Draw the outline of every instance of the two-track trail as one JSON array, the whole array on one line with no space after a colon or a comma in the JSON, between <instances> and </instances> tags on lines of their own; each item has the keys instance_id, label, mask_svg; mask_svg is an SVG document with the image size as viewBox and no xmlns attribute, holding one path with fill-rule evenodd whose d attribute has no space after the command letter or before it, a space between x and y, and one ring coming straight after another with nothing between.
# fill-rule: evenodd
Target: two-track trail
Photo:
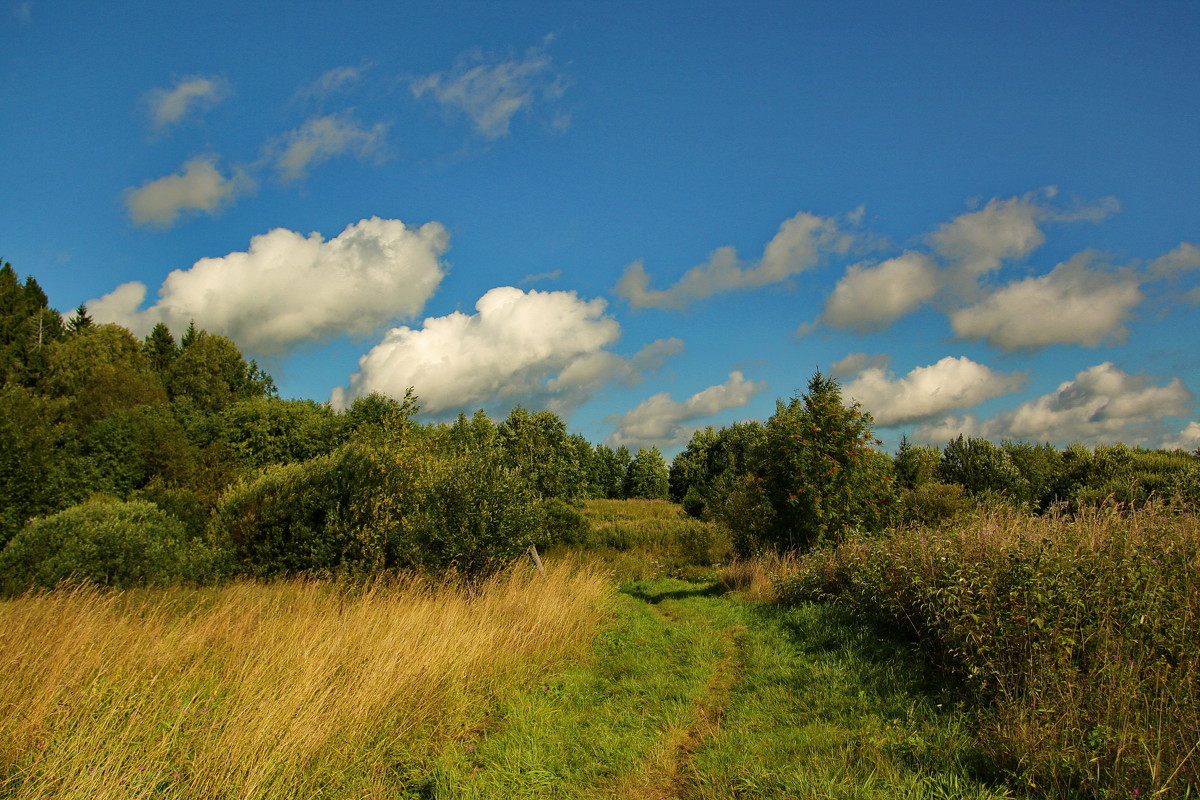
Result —
<instances>
[{"instance_id":1,"label":"two-track trail","mask_svg":"<svg viewBox=\"0 0 1200 800\"><path fill-rule=\"evenodd\" d=\"M949 698L931 689L915 652L832 607L816 605L785 609L760 606L722 594L716 584L660 579L625 586L615 621L601 637L590 660L550 674L518 697L499 701L478 735L460 752L449 752L416 797L475 798L561 798L643 800L754 798L987 798L1010 796L979 779L980 767L965 720L951 709Z\"/></svg>"}]
</instances>

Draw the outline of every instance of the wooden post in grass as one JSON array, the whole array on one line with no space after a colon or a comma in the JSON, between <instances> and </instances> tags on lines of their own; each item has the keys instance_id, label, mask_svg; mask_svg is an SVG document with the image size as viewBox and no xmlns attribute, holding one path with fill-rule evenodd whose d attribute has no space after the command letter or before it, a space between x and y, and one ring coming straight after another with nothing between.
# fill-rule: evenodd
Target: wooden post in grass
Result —
<instances>
[{"instance_id":1,"label":"wooden post in grass","mask_svg":"<svg viewBox=\"0 0 1200 800\"><path fill-rule=\"evenodd\" d=\"M531 556L540 574L544 574L544 568L537 549L536 546L531 544L527 551Z\"/></svg>"}]
</instances>

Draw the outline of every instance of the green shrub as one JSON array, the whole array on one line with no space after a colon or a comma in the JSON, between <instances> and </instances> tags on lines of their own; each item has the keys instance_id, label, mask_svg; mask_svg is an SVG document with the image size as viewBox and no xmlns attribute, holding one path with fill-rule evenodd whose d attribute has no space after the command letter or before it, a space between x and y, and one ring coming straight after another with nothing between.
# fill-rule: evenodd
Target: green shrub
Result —
<instances>
[{"instance_id":1,"label":"green shrub","mask_svg":"<svg viewBox=\"0 0 1200 800\"><path fill-rule=\"evenodd\" d=\"M271 469L232 488L221 501L212 523L214 536L227 542L245 571L256 576L332 570L368 571L397 567L455 568L468 575L480 575L520 554L532 544L545 542L546 514L530 486L514 469L504 466L491 450L456 452L410 430L397 436L355 440L326 456Z\"/></svg>"},{"instance_id":2,"label":"green shrub","mask_svg":"<svg viewBox=\"0 0 1200 800\"><path fill-rule=\"evenodd\" d=\"M555 499L546 502L543 507L545 539L549 545L587 546L591 537L591 527L587 519L579 509L568 503Z\"/></svg>"},{"instance_id":3,"label":"green shrub","mask_svg":"<svg viewBox=\"0 0 1200 800\"><path fill-rule=\"evenodd\" d=\"M960 485L932 482L921 484L913 489L902 490L901 513L903 522L934 526L952 519L970 506L963 489Z\"/></svg>"},{"instance_id":4,"label":"green shrub","mask_svg":"<svg viewBox=\"0 0 1200 800\"><path fill-rule=\"evenodd\" d=\"M183 523L146 500L127 502L89 502L31 522L14 537L0 554L0 586L6 595L32 588L49 589L64 581L85 581L107 586L124 588L189 579L203 580L213 576L218 558L203 543L189 542Z\"/></svg>"},{"instance_id":5,"label":"green shrub","mask_svg":"<svg viewBox=\"0 0 1200 800\"><path fill-rule=\"evenodd\" d=\"M881 537L853 537L835 549L812 552L800 562L799 574L780 582L784 600L832 599L913 636L933 660L954 675L977 703L981 746L1040 795L1093 797L1182 796L1186 788L1200 786L1200 763L1195 757L1200 718L1200 644L1194 632L1200 628L1200 522L1192 515L1153 507L1121 516L1110 509L1086 510L1071 518L1033 517L997 507L939 528L898 530Z\"/></svg>"}]
</instances>

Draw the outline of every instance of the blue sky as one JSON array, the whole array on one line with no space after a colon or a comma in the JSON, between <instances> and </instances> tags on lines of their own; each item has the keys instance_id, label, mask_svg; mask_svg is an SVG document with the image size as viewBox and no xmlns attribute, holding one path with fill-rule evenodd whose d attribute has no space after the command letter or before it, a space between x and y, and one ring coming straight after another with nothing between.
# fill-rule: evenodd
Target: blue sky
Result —
<instances>
[{"instance_id":1,"label":"blue sky","mask_svg":"<svg viewBox=\"0 0 1200 800\"><path fill-rule=\"evenodd\" d=\"M0 256L40 282L61 312L86 302L97 320L118 322L143 335L158 320L180 332L189 320L230 337L275 375L282 395L344 404L363 392L416 390L430 420L482 407L499 418L515 404L555 410L592 441L679 450L695 428L767 416L821 368L870 411L889 450L902 434L937 445L960 433L997 439L1200 447L1195 395L1200 386L1200 4L1193 2L790 2L94 3L0 0L0 103L5 133L0 158Z\"/></svg>"}]
</instances>

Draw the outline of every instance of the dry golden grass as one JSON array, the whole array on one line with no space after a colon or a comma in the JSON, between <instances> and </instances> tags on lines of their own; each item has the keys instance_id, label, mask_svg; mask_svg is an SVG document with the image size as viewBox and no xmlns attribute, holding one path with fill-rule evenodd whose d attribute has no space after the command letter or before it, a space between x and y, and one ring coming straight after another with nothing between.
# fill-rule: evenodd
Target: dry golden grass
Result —
<instances>
[{"instance_id":1,"label":"dry golden grass","mask_svg":"<svg viewBox=\"0 0 1200 800\"><path fill-rule=\"evenodd\" d=\"M467 738L482 724L490 699L534 682L552 663L585 652L609 607L610 583L596 572L551 568L544 577L516 570L473 590L416 578L380 580L365 586L309 581L262 584L246 582L208 590L163 589L121 593L79 588L0 603L0 796L16 798L284 798L323 795L366 797L390 796L422 759L435 758L440 743Z\"/></svg>"}]
</instances>

